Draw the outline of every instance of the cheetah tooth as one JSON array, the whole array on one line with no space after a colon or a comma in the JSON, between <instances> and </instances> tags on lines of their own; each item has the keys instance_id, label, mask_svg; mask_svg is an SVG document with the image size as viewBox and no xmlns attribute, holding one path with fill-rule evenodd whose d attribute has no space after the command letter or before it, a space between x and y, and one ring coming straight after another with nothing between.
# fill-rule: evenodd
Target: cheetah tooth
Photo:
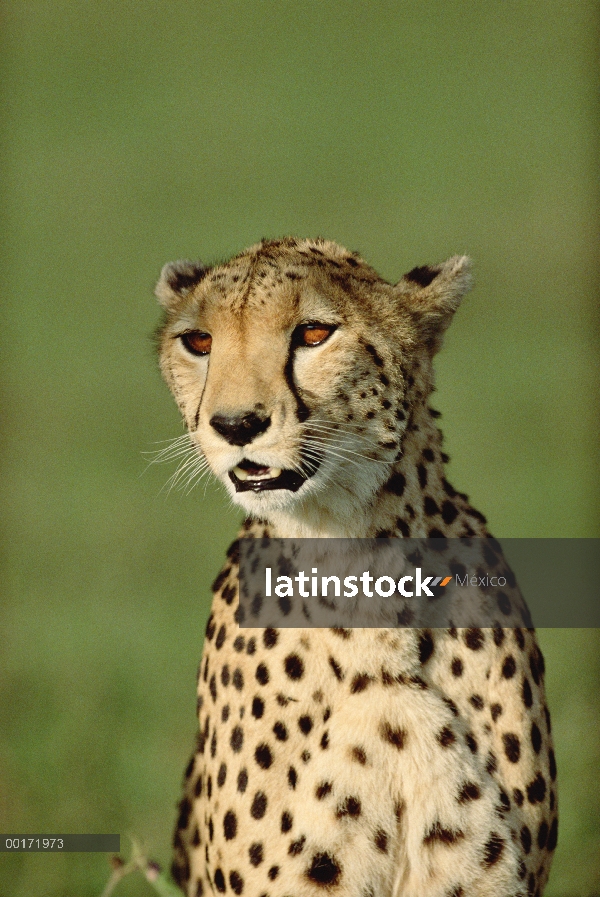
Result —
<instances>
[{"instance_id":1,"label":"cheetah tooth","mask_svg":"<svg viewBox=\"0 0 600 897\"><path fill-rule=\"evenodd\" d=\"M232 471L239 480L244 481L249 479L256 480L274 479L280 476L283 470L279 468L269 468L266 473L255 475L251 477L247 471L237 466Z\"/></svg>"}]
</instances>

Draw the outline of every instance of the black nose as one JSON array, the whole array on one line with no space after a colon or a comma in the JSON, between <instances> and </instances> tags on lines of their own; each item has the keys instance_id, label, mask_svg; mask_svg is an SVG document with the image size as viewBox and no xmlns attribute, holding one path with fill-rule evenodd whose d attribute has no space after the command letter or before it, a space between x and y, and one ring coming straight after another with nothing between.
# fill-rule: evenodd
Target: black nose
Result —
<instances>
[{"instance_id":1,"label":"black nose","mask_svg":"<svg viewBox=\"0 0 600 897\"><path fill-rule=\"evenodd\" d=\"M267 430L271 422L271 417L261 417L252 411L245 414L233 416L215 414L210 421L211 426L232 445L242 446L251 442L260 434Z\"/></svg>"}]
</instances>

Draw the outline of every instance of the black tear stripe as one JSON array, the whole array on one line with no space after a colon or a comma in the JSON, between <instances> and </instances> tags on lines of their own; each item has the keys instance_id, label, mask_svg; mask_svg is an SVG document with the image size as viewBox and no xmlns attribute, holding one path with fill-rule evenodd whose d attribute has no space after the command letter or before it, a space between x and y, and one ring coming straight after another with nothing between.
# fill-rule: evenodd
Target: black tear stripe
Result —
<instances>
[{"instance_id":1,"label":"black tear stripe","mask_svg":"<svg viewBox=\"0 0 600 897\"><path fill-rule=\"evenodd\" d=\"M304 423L310 415L310 410L301 397L297 388L294 378L293 364L294 360L294 351L292 346L290 345L287 359L283 371L286 382L295 400L297 417L300 423Z\"/></svg>"}]
</instances>

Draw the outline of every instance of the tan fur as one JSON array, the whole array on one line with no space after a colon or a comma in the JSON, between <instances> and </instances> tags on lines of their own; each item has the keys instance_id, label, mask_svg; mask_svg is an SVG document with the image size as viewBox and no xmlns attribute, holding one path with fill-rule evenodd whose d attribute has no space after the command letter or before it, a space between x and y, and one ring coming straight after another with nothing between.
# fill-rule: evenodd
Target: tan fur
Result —
<instances>
[{"instance_id":1,"label":"tan fur","mask_svg":"<svg viewBox=\"0 0 600 897\"><path fill-rule=\"evenodd\" d=\"M474 895L541 895L556 839L556 796L554 759L543 690L543 663L532 629L488 630L241 630L236 623L237 559L235 546L218 580L198 681L200 740L189 766L175 839L175 876L190 896L205 892L302 897L325 891L350 897L470 897ZM470 281L468 259L458 256L435 268L416 269L391 286L356 255L329 241L288 239L260 243L225 264L208 269L187 261L164 267L156 292L166 314L161 333L161 370L179 405L193 444L247 515L243 537L488 535L483 517L445 481L441 435L427 401L433 387L432 359ZM244 459L257 465L298 470L318 454L321 465L297 491L235 492L228 473ZM230 444L211 424L216 414L234 418L252 412L269 419L269 426L246 445ZM291 348L297 327L316 321L338 328L320 346ZM191 330L212 334L211 355L191 356L178 336ZM285 670L289 656L301 658L302 676L294 679ZM365 688L353 687L364 676Z\"/></svg>"}]
</instances>

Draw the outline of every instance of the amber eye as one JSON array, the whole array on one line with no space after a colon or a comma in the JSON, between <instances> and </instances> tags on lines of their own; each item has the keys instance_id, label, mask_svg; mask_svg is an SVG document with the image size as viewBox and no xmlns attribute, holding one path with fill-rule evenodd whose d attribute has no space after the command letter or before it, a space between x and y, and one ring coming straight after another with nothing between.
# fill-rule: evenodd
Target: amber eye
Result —
<instances>
[{"instance_id":1,"label":"amber eye","mask_svg":"<svg viewBox=\"0 0 600 897\"><path fill-rule=\"evenodd\" d=\"M211 349L212 339L211 335L207 333L198 331L191 331L180 335L180 338L186 349L192 354L197 356L201 356L209 354Z\"/></svg>"},{"instance_id":2,"label":"amber eye","mask_svg":"<svg viewBox=\"0 0 600 897\"><path fill-rule=\"evenodd\" d=\"M318 323L309 323L301 325L294 330L293 340L295 345L309 347L317 346L323 343L334 331L337 328L333 325Z\"/></svg>"}]
</instances>

